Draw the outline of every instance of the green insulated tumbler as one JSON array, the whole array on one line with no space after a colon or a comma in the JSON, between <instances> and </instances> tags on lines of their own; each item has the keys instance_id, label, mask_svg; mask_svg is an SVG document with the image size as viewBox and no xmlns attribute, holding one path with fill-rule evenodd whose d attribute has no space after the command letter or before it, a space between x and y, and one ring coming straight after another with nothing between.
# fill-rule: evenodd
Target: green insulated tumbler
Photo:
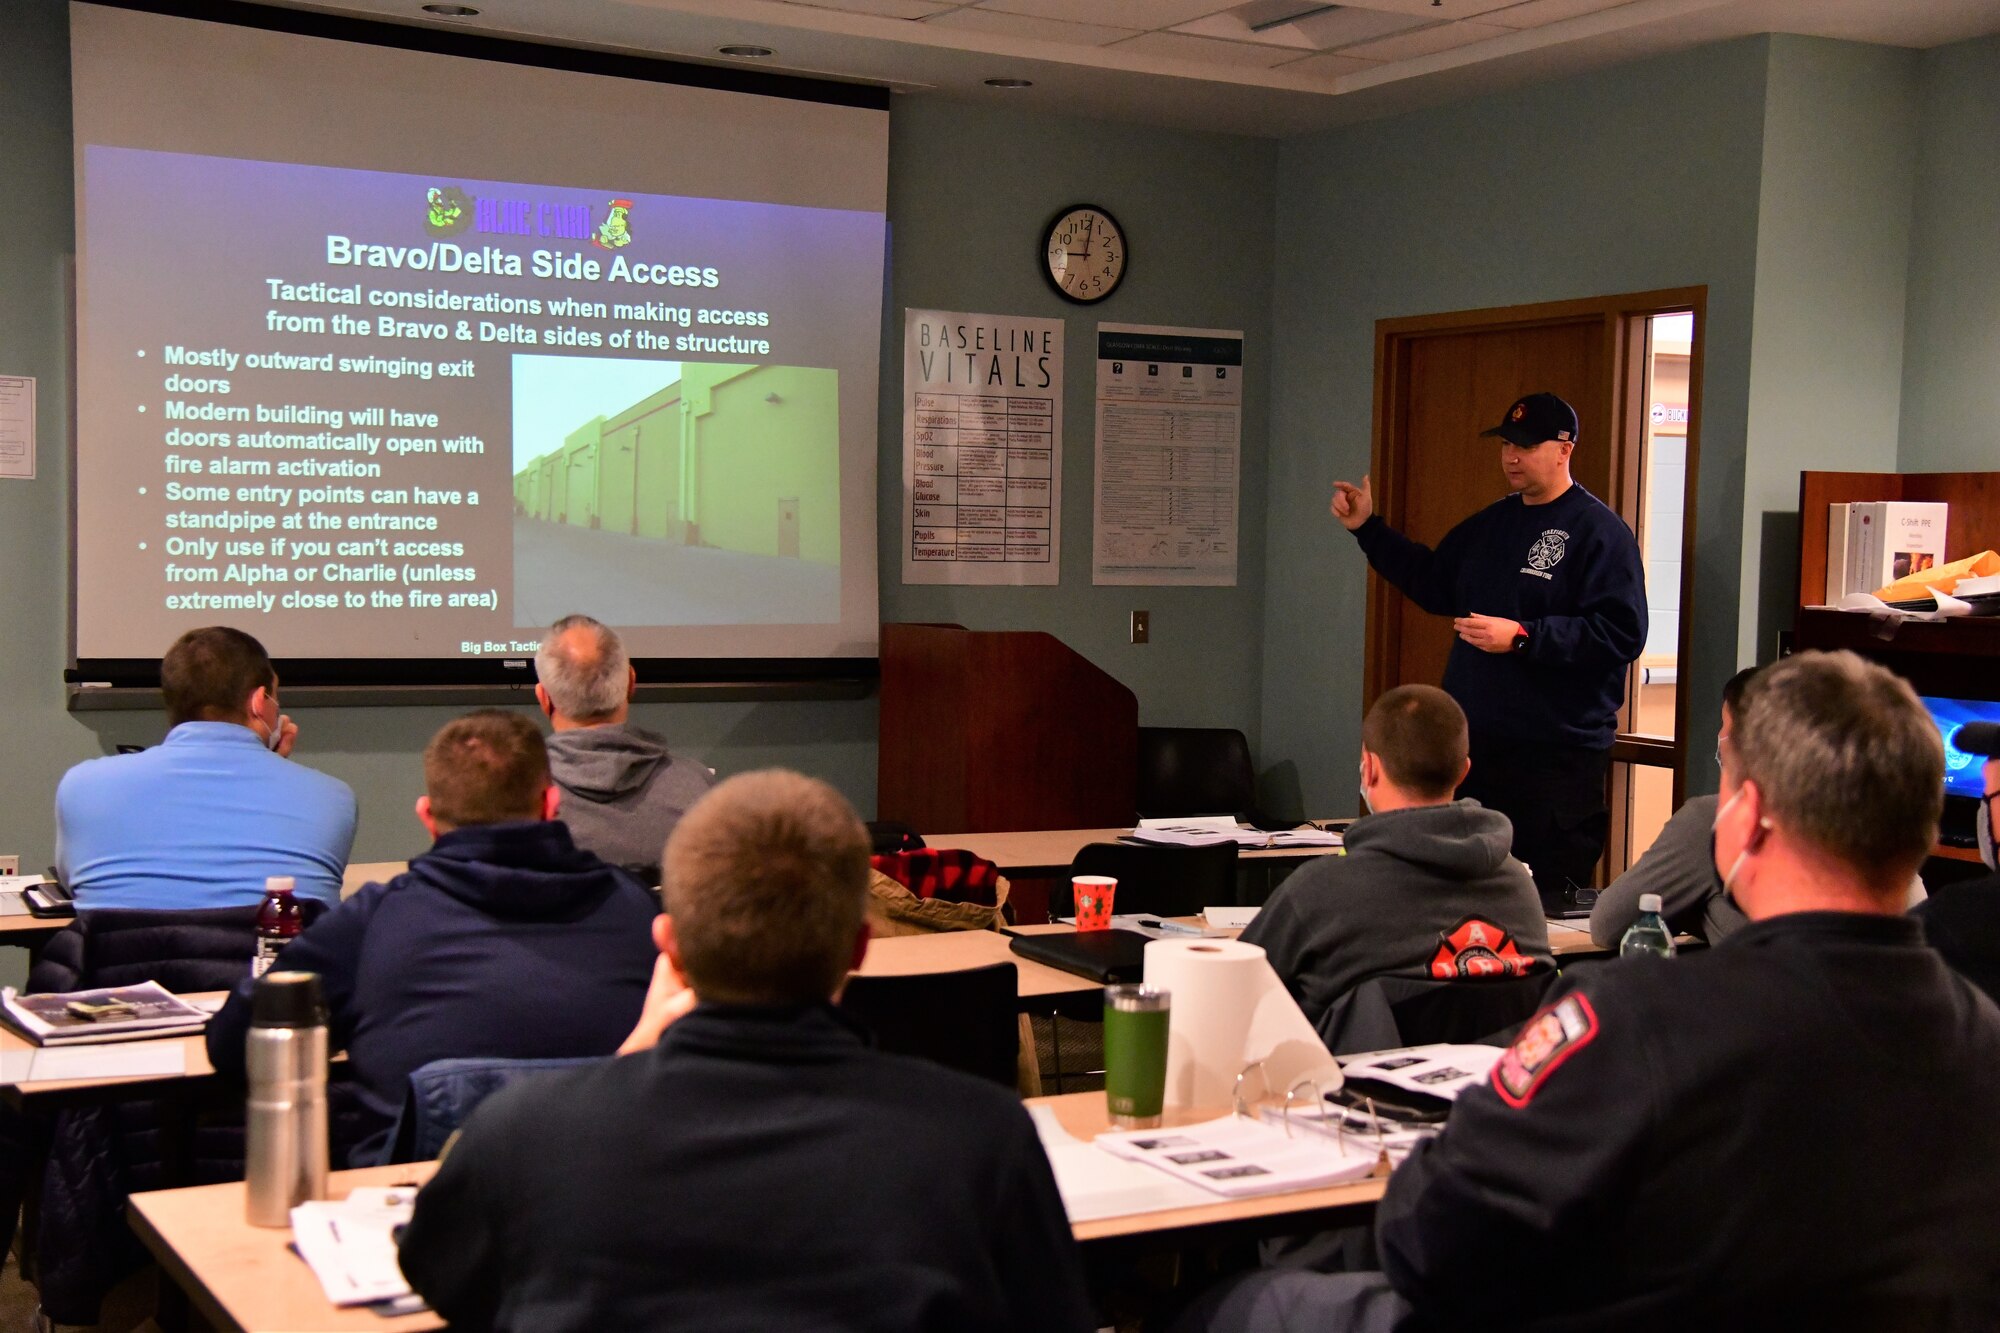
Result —
<instances>
[{"instance_id":1,"label":"green insulated tumbler","mask_svg":"<svg viewBox=\"0 0 2000 1333\"><path fill-rule=\"evenodd\" d=\"M1120 1129L1148 1128L1160 1125L1165 1085L1170 1011L1170 992L1138 985L1120 985L1106 987L1103 1030L1108 1108L1113 1125Z\"/></svg>"}]
</instances>

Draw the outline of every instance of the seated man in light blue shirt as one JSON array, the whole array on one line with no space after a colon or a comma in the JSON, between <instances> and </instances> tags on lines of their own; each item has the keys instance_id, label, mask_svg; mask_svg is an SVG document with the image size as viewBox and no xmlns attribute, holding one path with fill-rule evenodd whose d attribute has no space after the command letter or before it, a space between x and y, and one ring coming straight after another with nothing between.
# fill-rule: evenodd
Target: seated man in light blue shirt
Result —
<instances>
[{"instance_id":1,"label":"seated man in light blue shirt","mask_svg":"<svg viewBox=\"0 0 2000 1333\"><path fill-rule=\"evenodd\" d=\"M288 759L298 728L278 709L278 677L264 648L252 636L227 626L189 630L161 660L162 691L172 728L162 744L138 753L91 759L69 770L56 793L57 869L80 909L111 908L178 910L256 905L263 898L267 876L291 876L300 895L336 904L356 825L356 799L347 784Z\"/></svg>"}]
</instances>

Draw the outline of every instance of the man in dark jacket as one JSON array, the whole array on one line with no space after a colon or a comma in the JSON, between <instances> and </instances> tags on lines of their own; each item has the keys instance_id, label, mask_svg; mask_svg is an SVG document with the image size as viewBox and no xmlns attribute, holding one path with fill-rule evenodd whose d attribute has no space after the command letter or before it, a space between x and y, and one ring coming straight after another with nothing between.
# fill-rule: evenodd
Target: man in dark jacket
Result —
<instances>
[{"instance_id":1,"label":"man in dark jacket","mask_svg":"<svg viewBox=\"0 0 2000 1333\"><path fill-rule=\"evenodd\" d=\"M1068 1222L1031 1120L1011 1092L929 1062L876 1052L828 1001L865 952L868 838L850 807L825 783L774 770L727 780L682 820L665 852L667 908L654 928L664 960L629 1054L603 1065L517 1084L482 1104L421 1195L400 1247L403 1272L454 1330L573 1333L613 1330L896 1330L903 1333L1074 1333L1095 1328Z\"/></svg>"},{"instance_id":2,"label":"man in dark jacket","mask_svg":"<svg viewBox=\"0 0 2000 1333\"><path fill-rule=\"evenodd\" d=\"M1932 846L1942 802L1940 736L1905 682L1849 653L1803 653L1763 669L1746 688L1725 757L1713 860L1750 922L1712 948L1677 958L1635 957L1584 972L1523 1030L1484 1083L1460 1094L1445 1130L1396 1169L1378 1210L1376 1236L1385 1274L1255 1278L1209 1305L1208 1328L1615 1330L1982 1330L2000 1327L2000 1158L1991 1147L2000 1114L2000 1010L1931 951L1903 907L1911 874Z\"/></svg>"},{"instance_id":3,"label":"man in dark jacket","mask_svg":"<svg viewBox=\"0 0 2000 1333\"><path fill-rule=\"evenodd\" d=\"M1369 813L1348 828L1344 856L1318 858L1283 882L1241 937L1265 949L1272 965L1316 1027L1332 1005L1361 982L1377 976L1448 979L1519 974L1553 966L1541 901L1525 867L1509 855L1512 830L1506 816L1451 796L1468 772L1466 718L1456 702L1436 686L1410 685L1390 690L1378 699L1364 720L1360 783Z\"/></svg>"},{"instance_id":4,"label":"man in dark jacket","mask_svg":"<svg viewBox=\"0 0 2000 1333\"><path fill-rule=\"evenodd\" d=\"M1922 921L1927 940L1955 970L2000 1002L2000 873L1943 886L1912 913ZM1996 849L1993 822L1996 801L2000 801L2000 723L1972 723L1959 728L1952 742L1962 753L1984 756L1982 793L1977 818L1978 845L1981 858L1989 870L2000 872L2000 854Z\"/></svg>"},{"instance_id":5,"label":"man in dark jacket","mask_svg":"<svg viewBox=\"0 0 2000 1333\"><path fill-rule=\"evenodd\" d=\"M641 1013L652 969L649 926L658 909L646 887L576 846L557 816L558 800L538 728L517 714L486 709L446 724L424 752L427 794L417 802L417 815L436 842L394 881L366 886L285 946L275 966L321 974L333 1048L344 1049L370 1124L350 1156L355 1163L371 1162L385 1146L412 1072L433 1060L456 1057L552 1058L611 1054ZM243 1070L252 981L244 979L207 1029L208 1052L219 1072Z\"/></svg>"},{"instance_id":6,"label":"man in dark jacket","mask_svg":"<svg viewBox=\"0 0 2000 1333\"><path fill-rule=\"evenodd\" d=\"M694 759L670 754L664 738L629 722L630 701L636 688L636 675L617 633L589 616L571 615L556 622L544 636L536 658L536 698L555 732L547 743L552 774L563 793L564 818L577 845L656 884L660 850L678 819L713 786L714 772Z\"/></svg>"}]
</instances>

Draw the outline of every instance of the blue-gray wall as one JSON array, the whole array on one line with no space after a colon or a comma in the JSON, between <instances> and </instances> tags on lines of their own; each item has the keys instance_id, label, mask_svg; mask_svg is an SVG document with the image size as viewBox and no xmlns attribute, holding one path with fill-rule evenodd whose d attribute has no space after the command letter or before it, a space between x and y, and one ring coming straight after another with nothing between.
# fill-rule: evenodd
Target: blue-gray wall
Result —
<instances>
[{"instance_id":1,"label":"blue-gray wall","mask_svg":"<svg viewBox=\"0 0 2000 1333\"><path fill-rule=\"evenodd\" d=\"M1990 38L1921 54L1921 132L1909 290L1908 338L1903 371L1899 466L1908 471L2000 469L2000 38Z\"/></svg>"},{"instance_id":2,"label":"blue-gray wall","mask_svg":"<svg viewBox=\"0 0 2000 1333\"><path fill-rule=\"evenodd\" d=\"M1262 762L1296 781L1304 808L1318 815L1352 808L1361 711L1366 563L1326 510L1333 479L1357 479L1370 463L1375 321L1386 318L1694 285L1708 286L1692 640L1692 699L1711 705L1736 663L1736 587L1742 559L1740 523L1768 40L1758 37L1284 143L1279 156L1275 377L1269 469ZM1695 710L1696 731L1714 731L1713 706ZM1495 497L1505 490L1493 462ZM1491 462L1476 450L1469 466Z\"/></svg>"}]
</instances>

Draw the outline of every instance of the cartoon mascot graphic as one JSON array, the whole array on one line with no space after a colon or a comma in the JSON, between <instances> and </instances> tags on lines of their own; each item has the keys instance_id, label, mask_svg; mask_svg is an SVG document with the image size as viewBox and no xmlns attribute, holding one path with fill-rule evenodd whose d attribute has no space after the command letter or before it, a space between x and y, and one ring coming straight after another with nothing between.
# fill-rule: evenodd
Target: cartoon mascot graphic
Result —
<instances>
[{"instance_id":1,"label":"cartoon mascot graphic","mask_svg":"<svg viewBox=\"0 0 2000 1333\"><path fill-rule=\"evenodd\" d=\"M427 198L426 230L433 236L448 236L462 232L471 221L472 201L457 186L429 187Z\"/></svg>"},{"instance_id":2,"label":"cartoon mascot graphic","mask_svg":"<svg viewBox=\"0 0 2000 1333\"><path fill-rule=\"evenodd\" d=\"M629 199L612 199L608 205L608 215L605 221L597 227L591 241L592 245L604 250L615 250L629 245L632 239L628 221L632 203Z\"/></svg>"}]
</instances>

